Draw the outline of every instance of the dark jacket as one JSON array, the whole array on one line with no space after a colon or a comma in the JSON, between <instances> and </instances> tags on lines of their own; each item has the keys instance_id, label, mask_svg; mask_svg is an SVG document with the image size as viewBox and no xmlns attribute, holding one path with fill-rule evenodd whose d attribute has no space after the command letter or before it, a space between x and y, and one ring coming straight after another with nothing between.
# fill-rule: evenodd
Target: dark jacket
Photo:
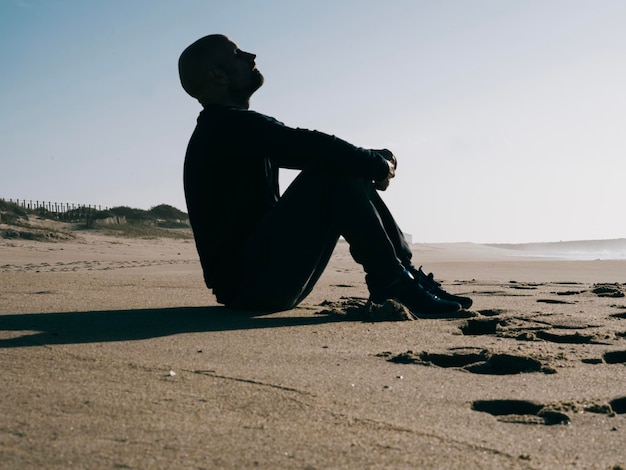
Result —
<instances>
[{"instance_id":1,"label":"dark jacket","mask_svg":"<svg viewBox=\"0 0 626 470\"><path fill-rule=\"evenodd\" d=\"M291 128L272 118L249 110L214 105L208 106L201 112L187 149L184 170L185 194L189 216L207 287L219 290L220 285L233 279L246 240L266 213L270 211L279 198L278 168L311 169L326 173L359 176L373 180L386 178L388 167L385 159L374 151L356 147L333 136L310 130Z\"/></svg>"}]
</instances>

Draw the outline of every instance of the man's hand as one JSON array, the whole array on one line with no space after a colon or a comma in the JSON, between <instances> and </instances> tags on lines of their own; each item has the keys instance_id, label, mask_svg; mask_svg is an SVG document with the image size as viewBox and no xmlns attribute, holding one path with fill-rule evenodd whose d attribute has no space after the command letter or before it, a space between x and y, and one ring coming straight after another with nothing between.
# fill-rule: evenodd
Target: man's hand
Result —
<instances>
[{"instance_id":1,"label":"man's hand","mask_svg":"<svg viewBox=\"0 0 626 470\"><path fill-rule=\"evenodd\" d=\"M395 170L397 167L397 160L395 156L390 150L386 149L374 149L373 151L377 153L387 160L388 161L392 162Z\"/></svg>"},{"instance_id":2,"label":"man's hand","mask_svg":"<svg viewBox=\"0 0 626 470\"><path fill-rule=\"evenodd\" d=\"M386 178L373 182L376 189L381 191L385 191L388 187L392 178L395 177L395 173L397 166L397 160L393 153L387 149L382 149L378 150L373 150L377 153L385 158L389 167L389 171Z\"/></svg>"}]
</instances>

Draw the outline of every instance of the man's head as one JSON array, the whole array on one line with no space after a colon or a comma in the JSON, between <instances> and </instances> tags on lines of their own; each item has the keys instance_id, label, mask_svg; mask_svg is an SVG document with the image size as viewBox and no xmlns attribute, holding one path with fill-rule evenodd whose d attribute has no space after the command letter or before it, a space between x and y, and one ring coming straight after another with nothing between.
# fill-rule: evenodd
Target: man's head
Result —
<instances>
[{"instance_id":1,"label":"man's head","mask_svg":"<svg viewBox=\"0 0 626 470\"><path fill-rule=\"evenodd\" d=\"M211 104L233 105L247 108L250 96L263 84L263 75L256 69L254 60L256 55L242 51L233 42L223 35L209 35L198 40L185 49L179 59L179 74L182 86L188 94L197 99L204 106Z\"/></svg>"}]
</instances>

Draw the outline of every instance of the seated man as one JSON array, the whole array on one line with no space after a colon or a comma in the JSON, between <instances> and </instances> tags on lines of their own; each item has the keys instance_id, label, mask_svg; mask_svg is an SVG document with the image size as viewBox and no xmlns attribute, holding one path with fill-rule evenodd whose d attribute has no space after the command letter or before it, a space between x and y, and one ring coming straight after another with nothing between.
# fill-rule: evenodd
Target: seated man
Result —
<instances>
[{"instance_id":1,"label":"seated man","mask_svg":"<svg viewBox=\"0 0 626 470\"><path fill-rule=\"evenodd\" d=\"M179 72L183 89L203 105L187 149L184 171L185 194L190 220L206 283L219 302L233 308L274 311L295 307L309 294L325 268L340 235L349 243L352 257L364 267L371 302L380 303L393 298L420 316L434 316L451 313L470 306L472 299L448 294L431 278L412 265L410 248L377 191L386 189L395 174L397 162L391 151L358 148L333 136L314 131L288 127L275 119L249 110L249 98L263 84L264 78L255 66L255 55L241 50L224 35L208 35L191 44L179 58ZM303 170L280 198L278 185L278 167Z\"/></svg>"}]
</instances>

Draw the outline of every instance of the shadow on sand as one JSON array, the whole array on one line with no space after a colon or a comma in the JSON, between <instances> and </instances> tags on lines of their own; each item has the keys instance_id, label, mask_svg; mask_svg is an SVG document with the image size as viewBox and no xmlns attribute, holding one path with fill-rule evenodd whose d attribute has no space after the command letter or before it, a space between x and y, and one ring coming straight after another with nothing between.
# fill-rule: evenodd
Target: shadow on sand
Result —
<instances>
[{"instance_id":1,"label":"shadow on sand","mask_svg":"<svg viewBox=\"0 0 626 470\"><path fill-rule=\"evenodd\" d=\"M233 310L219 306L192 307L72 312L0 315L0 331L12 331L25 333L21 336L0 340L0 348L25 347L47 345L137 340L168 336L182 333L207 332L314 325L333 322L338 319L326 315L283 317L270 316L257 312L246 312Z\"/></svg>"}]
</instances>

